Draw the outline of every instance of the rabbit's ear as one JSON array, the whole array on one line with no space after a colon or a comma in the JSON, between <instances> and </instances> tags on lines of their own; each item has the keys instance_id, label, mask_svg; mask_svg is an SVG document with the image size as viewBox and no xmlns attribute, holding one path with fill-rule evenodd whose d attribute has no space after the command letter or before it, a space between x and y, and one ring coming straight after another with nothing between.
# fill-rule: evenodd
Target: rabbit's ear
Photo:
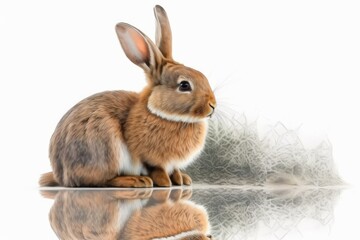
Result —
<instances>
[{"instance_id":1,"label":"rabbit's ear","mask_svg":"<svg viewBox=\"0 0 360 240\"><path fill-rule=\"evenodd\" d=\"M119 39L121 45L127 57L135 64L143 68L146 72L150 72L151 69L155 68L156 64L162 56L158 49L154 45L148 37L136 28L126 23L118 23L116 26L116 32Z\"/></svg>"},{"instance_id":2,"label":"rabbit's ear","mask_svg":"<svg viewBox=\"0 0 360 240\"><path fill-rule=\"evenodd\" d=\"M156 44L159 49L165 58L172 59L172 35L169 21L167 15L165 11L161 6L157 5L154 8L154 12L157 24L156 29Z\"/></svg>"}]
</instances>

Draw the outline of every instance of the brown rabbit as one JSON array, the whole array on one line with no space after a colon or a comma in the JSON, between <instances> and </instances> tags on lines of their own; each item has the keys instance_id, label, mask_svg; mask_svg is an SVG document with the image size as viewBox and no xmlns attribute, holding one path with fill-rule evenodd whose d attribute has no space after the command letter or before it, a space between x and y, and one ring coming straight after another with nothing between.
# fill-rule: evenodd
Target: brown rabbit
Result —
<instances>
[{"instance_id":1,"label":"brown rabbit","mask_svg":"<svg viewBox=\"0 0 360 240\"><path fill-rule=\"evenodd\" d=\"M48 198L54 198L55 200L49 214L49 220L52 228L59 239L99 239L150 240L171 239L184 240L198 240L202 239L207 240L212 239L209 233L210 227L206 210L201 206L194 203L188 200L191 195L191 190L174 189L170 191L169 189L165 190L140 189L129 191L98 191L62 190L57 192L53 191L41 191L42 195Z\"/></svg>"},{"instance_id":2,"label":"brown rabbit","mask_svg":"<svg viewBox=\"0 0 360 240\"><path fill-rule=\"evenodd\" d=\"M67 112L59 122L50 141L50 159L53 172L42 175L39 182L41 186L59 185L69 187L95 186L100 187L147 187L156 186L191 185L191 178L180 171L190 164L199 154L203 148L207 131L207 119L213 114L216 104L214 95L205 76L198 71L175 62L172 57L172 36L167 14L161 6L155 6L154 11L157 23L156 36L156 45L144 34L136 28L126 23L120 23L116 25L116 31L122 47L127 57L135 64L144 69L148 85L139 93L120 91L111 91L99 93L82 100Z\"/></svg>"}]
</instances>

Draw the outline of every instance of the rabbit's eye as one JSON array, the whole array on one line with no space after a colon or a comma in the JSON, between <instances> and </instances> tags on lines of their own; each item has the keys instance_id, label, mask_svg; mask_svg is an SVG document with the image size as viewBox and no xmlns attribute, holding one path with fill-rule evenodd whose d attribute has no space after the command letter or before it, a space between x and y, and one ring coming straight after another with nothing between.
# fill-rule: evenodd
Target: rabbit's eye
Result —
<instances>
[{"instance_id":1,"label":"rabbit's eye","mask_svg":"<svg viewBox=\"0 0 360 240\"><path fill-rule=\"evenodd\" d=\"M179 85L179 91L184 92L190 91L192 90L191 87L190 83L187 81L181 81Z\"/></svg>"}]
</instances>

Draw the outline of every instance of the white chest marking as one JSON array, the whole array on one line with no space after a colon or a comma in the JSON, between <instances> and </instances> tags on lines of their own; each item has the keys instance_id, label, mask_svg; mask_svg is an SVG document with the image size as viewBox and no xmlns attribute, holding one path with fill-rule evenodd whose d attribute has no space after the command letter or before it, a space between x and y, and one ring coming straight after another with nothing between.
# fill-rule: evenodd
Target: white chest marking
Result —
<instances>
[{"instance_id":1,"label":"white chest marking","mask_svg":"<svg viewBox=\"0 0 360 240\"><path fill-rule=\"evenodd\" d=\"M152 101L155 101L152 99L152 95L151 95L147 106L149 111L153 114L161 118L171 121L178 122L193 123L206 121L206 119L205 118L201 118L195 117L188 115L183 115L172 113L168 113L162 110L155 107Z\"/></svg>"},{"instance_id":2,"label":"white chest marking","mask_svg":"<svg viewBox=\"0 0 360 240\"><path fill-rule=\"evenodd\" d=\"M119 174L122 175L131 175L136 176L140 175L140 174L142 170L142 165L140 164L135 165L133 161L126 145L122 142L120 142L120 148L119 167Z\"/></svg>"}]
</instances>

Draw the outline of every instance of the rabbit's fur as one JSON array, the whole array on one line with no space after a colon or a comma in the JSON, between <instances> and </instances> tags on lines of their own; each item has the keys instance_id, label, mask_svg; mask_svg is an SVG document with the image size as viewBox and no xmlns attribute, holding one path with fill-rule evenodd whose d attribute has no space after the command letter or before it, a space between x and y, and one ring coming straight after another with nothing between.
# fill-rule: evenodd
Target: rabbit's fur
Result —
<instances>
[{"instance_id":1,"label":"rabbit's fur","mask_svg":"<svg viewBox=\"0 0 360 240\"><path fill-rule=\"evenodd\" d=\"M172 46L171 31L167 15L164 9L159 6L155 6L154 11L157 22L156 37L156 45L144 34L136 28L126 23L120 23L116 25L116 32L126 56L135 64L144 70L148 85L139 93L120 91L112 91L99 93L82 100L67 112L59 122L50 141L50 159L53 172L44 174L40 180L40 185L44 186L57 185L69 187L95 186L100 187L140 187L165 186L191 184L191 178L181 171L197 157L203 148L207 131L207 118L213 114L216 104L215 97L205 76L198 71L178 63L172 59Z\"/></svg>"}]
</instances>

